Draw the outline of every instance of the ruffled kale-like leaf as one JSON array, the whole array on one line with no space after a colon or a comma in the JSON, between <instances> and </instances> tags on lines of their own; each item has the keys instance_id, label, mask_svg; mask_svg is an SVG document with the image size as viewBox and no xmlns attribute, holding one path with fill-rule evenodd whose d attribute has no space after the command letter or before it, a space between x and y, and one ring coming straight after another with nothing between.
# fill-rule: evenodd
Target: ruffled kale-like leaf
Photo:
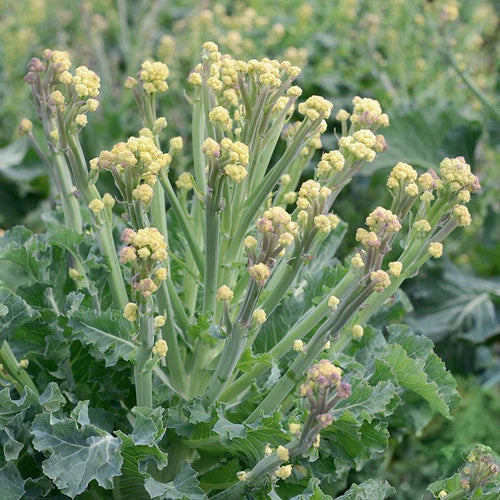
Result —
<instances>
[{"instance_id":1,"label":"ruffled kale-like leaf","mask_svg":"<svg viewBox=\"0 0 500 500\"><path fill-rule=\"evenodd\" d=\"M80 310L74 312L70 317L68 324L72 330L72 338L79 341L90 348L91 354L98 359L104 359L107 366L115 366L119 359L131 360L135 353L135 346L129 339L130 323L117 311L106 311L99 314L92 310Z\"/></svg>"},{"instance_id":2,"label":"ruffled kale-like leaf","mask_svg":"<svg viewBox=\"0 0 500 500\"><path fill-rule=\"evenodd\" d=\"M332 500L332 496L324 494L319 486L320 481L316 478L310 479L307 487L304 492L291 498L290 500Z\"/></svg>"},{"instance_id":3,"label":"ruffled kale-like leaf","mask_svg":"<svg viewBox=\"0 0 500 500\"><path fill-rule=\"evenodd\" d=\"M65 402L65 400L56 383L50 383L44 392L38 398L29 387L26 387L25 392L18 400L12 400L10 393L10 389L6 388L0 391L0 429L4 429L20 415L21 415L31 408L38 413L42 411L53 412L58 411Z\"/></svg>"},{"instance_id":4,"label":"ruffled kale-like leaf","mask_svg":"<svg viewBox=\"0 0 500 500\"><path fill-rule=\"evenodd\" d=\"M417 314L411 316L407 319L411 327L420 333L430 337L435 343L449 336L454 338L459 337L476 344L482 343L500 332L500 311L498 304L500 297L500 280L494 278L484 279L465 272L447 261L440 269L424 269L423 275L417 280L408 284L408 291L415 306Z\"/></svg>"},{"instance_id":5,"label":"ruffled kale-like leaf","mask_svg":"<svg viewBox=\"0 0 500 500\"><path fill-rule=\"evenodd\" d=\"M115 483L114 490L119 498L126 500L135 500L150 497L145 487L145 480L151 477L150 471L155 470L162 470L167 464L167 454L162 452L156 445L149 446L145 445L136 445L132 437L118 431L117 436L122 440L121 451L123 458L123 464L121 470L121 475L115 479Z\"/></svg>"},{"instance_id":6,"label":"ruffled kale-like leaf","mask_svg":"<svg viewBox=\"0 0 500 500\"><path fill-rule=\"evenodd\" d=\"M443 363L437 357L432 350L432 341L422 336L415 335L405 326L396 325L390 327L389 343L376 355L373 381L386 380L391 380L398 384L402 387L417 394L427 402L433 410L440 413L447 418L451 418L450 411L458 405L460 399L455 389L456 385L452 377L446 370Z\"/></svg>"},{"instance_id":7,"label":"ruffled kale-like leaf","mask_svg":"<svg viewBox=\"0 0 500 500\"><path fill-rule=\"evenodd\" d=\"M384 500L389 496L395 494L396 490L386 481L376 480L371 479L359 484L353 484L346 493L336 498L336 500Z\"/></svg>"},{"instance_id":8,"label":"ruffled kale-like leaf","mask_svg":"<svg viewBox=\"0 0 500 500\"><path fill-rule=\"evenodd\" d=\"M162 500L203 500L207 498L206 494L203 491L198 485L199 483L194 470L187 462L183 462L177 475L174 480L168 483L163 483L151 478L146 479L145 484L146 489L151 498Z\"/></svg>"},{"instance_id":9,"label":"ruffled kale-like leaf","mask_svg":"<svg viewBox=\"0 0 500 500\"><path fill-rule=\"evenodd\" d=\"M64 417L58 418L50 414L44 413L35 417L31 430L33 437L33 445L36 450L46 453L50 456L43 461L42 468L44 472L62 492L72 498L85 491L91 481L96 480L98 484L104 488L109 489L113 488L113 478L119 475L123 461L120 451L121 440L101 429L91 424L79 425L77 421Z\"/></svg>"},{"instance_id":10,"label":"ruffled kale-like leaf","mask_svg":"<svg viewBox=\"0 0 500 500\"><path fill-rule=\"evenodd\" d=\"M375 362L375 371L374 380L394 380L406 389L414 392L429 403L432 409L440 413L446 417L450 417L449 408L444 399L440 394L438 385L429 379L424 369L425 364L423 360L409 357L403 347L397 344L390 344Z\"/></svg>"},{"instance_id":11,"label":"ruffled kale-like leaf","mask_svg":"<svg viewBox=\"0 0 500 500\"><path fill-rule=\"evenodd\" d=\"M8 500L18 500L23 498L25 491L24 487L25 483L16 467L13 463L9 462L0 469L0 498Z\"/></svg>"},{"instance_id":12,"label":"ruffled kale-like leaf","mask_svg":"<svg viewBox=\"0 0 500 500\"><path fill-rule=\"evenodd\" d=\"M360 465L372 458L375 454L383 452L388 446L389 433L387 430L387 423L376 420L370 423L366 421L359 423L354 415L347 411L327 428L321 432L322 439L329 443L324 448L330 452L335 459L339 459L343 462L353 463Z\"/></svg>"},{"instance_id":13,"label":"ruffled kale-like leaf","mask_svg":"<svg viewBox=\"0 0 500 500\"><path fill-rule=\"evenodd\" d=\"M25 324L39 317L39 313L20 297L15 294L5 287L0 285L0 303L3 305L2 310L2 317L0 323L0 340L4 340L6 335Z\"/></svg>"},{"instance_id":14,"label":"ruffled kale-like leaf","mask_svg":"<svg viewBox=\"0 0 500 500\"><path fill-rule=\"evenodd\" d=\"M218 416L218 420L214 426L212 430L220 436L220 440L223 445L229 445L232 440L238 437L241 438L246 438L246 429L244 425L230 422L225 416L222 408L218 408L217 412Z\"/></svg>"},{"instance_id":15,"label":"ruffled kale-like leaf","mask_svg":"<svg viewBox=\"0 0 500 500\"><path fill-rule=\"evenodd\" d=\"M411 358L415 359L422 358L425 362L424 369L429 379L436 383L439 389L439 392L451 410L457 407L460 403L461 399L456 389L457 384L454 378L446 369L445 365L438 356L434 353L432 341L426 337L412 333L411 329L404 325L393 325L388 327L389 336L388 343L396 343L402 346Z\"/></svg>"},{"instance_id":16,"label":"ruffled kale-like leaf","mask_svg":"<svg viewBox=\"0 0 500 500\"><path fill-rule=\"evenodd\" d=\"M0 443L3 454L5 461L17 460L21 451L24 447L23 443L17 441L14 435L14 431L8 427L0 431ZM1 454L0 456L0 464L1 462Z\"/></svg>"},{"instance_id":17,"label":"ruffled kale-like leaf","mask_svg":"<svg viewBox=\"0 0 500 500\"><path fill-rule=\"evenodd\" d=\"M164 409L160 407L153 409L145 407L134 407L131 412L135 417L135 421L132 434L132 439L136 445L152 445L158 443L163 436L165 431L162 418Z\"/></svg>"},{"instance_id":18,"label":"ruffled kale-like leaf","mask_svg":"<svg viewBox=\"0 0 500 500\"><path fill-rule=\"evenodd\" d=\"M322 431L322 436L329 445L324 448L336 459L359 465L387 448L389 435L387 425L383 418L391 415L399 398L396 393L396 388L391 382L383 381L374 386L369 385L364 379L352 379L352 393L350 397L340 401L333 412L334 420L332 424Z\"/></svg>"}]
</instances>

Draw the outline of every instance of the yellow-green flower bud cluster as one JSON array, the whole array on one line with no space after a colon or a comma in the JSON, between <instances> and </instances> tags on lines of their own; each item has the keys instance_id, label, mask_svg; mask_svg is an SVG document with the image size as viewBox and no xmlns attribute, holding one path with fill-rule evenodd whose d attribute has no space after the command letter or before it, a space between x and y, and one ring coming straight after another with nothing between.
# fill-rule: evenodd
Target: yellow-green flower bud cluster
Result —
<instances>
[{"instance_id":1,"label":"yellow-green flower bud cluster","mask_svg":"<svg viewBox=\"0 0 500 500\"><path fill-rule=\"evenodd\" d=\"M50 66L55 73L62 73L70 68L72 64L70 58L68 51L63 51L46 49L43 53L44 58L50 63Z\"/></svg>"},{"instance_id":2,"label":"yellow-green flower bud cluster","mask_svg":"<svg viewBox=\"0 0 500 500\"><path fill-rule=\"evenodd\" d=\"M152 349L152 353L157 356L160 357L164 358L166 355L168 351L168 346L166 341L162 339L158 339L155 343Z\"/></svg>"},{"instance_id":3,"label":"yellow-green flower bud cluster","mask_svg":"<svg viewBox=\"0 0 500 500\"><path fill-rule=\"evenodd\" d=\"M387 114L383 113L380 104L377 100L369 98L362 98L357 96L352 99L353 107L353 112L351 116L351 122L360 128L370 128L375 129L381 126L385 127L389 126L389 119Z\"/></svg>"},{"instance_id":4,"label":"yellow-green flower bud cluster","mask_svg":"<svg viewBox=\"0 0 500 500\"><path fill-rule=\"evenodd\" d=\"M376 292L381 292L391 284L390 277L384 270L378 270L371 272L370 277L371 282L374 286Z\"/></svg>"},{"instance_id":5,"label":"yellow-green flower bud cluster","mask_svg":"<svg viewBox=\"0 0 500 500\"><path fill-rule=\"evenodd\" d=\"M136 232L129 228L125 229L122 234L122 241L127 245L120 250L120 262L123 264L131 264L132 268L132 284L135 291L142 294L142 296L148 298L157 290L161 282L165 280L167 275L167 271L162 262L167 258L167 245L161 233L155 227L147 227L149 228L140 229Z\"/></svg>"},{"instance_id":6,"label":"yellow-green flower bud cluster","mask_svg":"<svg viewBox=\"0 0 500 500\"><path fill-rule=\"evenodd\" d=\"M464 157L451 158L445 158L440 165L440 175L443 182L442 188L447 187L453 192L458 192L459 194L463 191L474 193L480 189L480 185L477 177L471 173L470 165L466 164ZM461 201L469 202L469 197Z\"/></svg>"},{"instance_id":7,"label":"yellow-green flower bud cluster","mask_svg":"<svg viewBox=\"0 0 500 500\"><path fill-rule=\"evenodd\" d=\"M401 227L401 224L398 217L389 210L379 206L373 211L370 214L366 219L366 224L370 229L378 234L392 234L400 231Z\"/></svg>"},{"instance_id":8,"label":"yellow-green flower bud cluster","mask_svg":"<svg viewBox=\"0 0 500 500\"><path fill-rule=\"evenodd\" d=\"M399 162L392 170L389 176L387 183L387 187L392 190L402 189L406 189L411 186L416 186L418 194L418 187L415 183L418 174L412 166L408 164L403 162ZM410 189L412 190L415 188L411 187Z\"/></svg>"},{"instance_id":9,"label":"yellow-green flower bud cluster","mask_svg":"<svg viewBox=\"0 0 500 500\"><path fill-rule=\"evenodd\" d=\"M371 162L375 159L377 142L374 135L373 141L367 140L367 134L363 134L358 137L358 141L353 134L353 136L347 136L339 138L339 146L341 150L346 158L350 156L356 161L364 161ZM371 132L367 130L358 131L361 132ZM374 144L371 146L367 146L367 144Z\"/></svg>"},{"instance_id":10,"label":"yellow-green flower bud cluster","mask_svg":"<svg viewBox=\"0 0 500 500\"><path fill-rule=\"evenodd\" d=\"M96 97L99 93L100 83L100 78L96 73L84 66L79 66L76 70L74 75L71 80L71 83L76 93L80 98L84 99Z\"/></svg>"},{"instance_id":11,"label":"yellow-green flower bud cluster","mask_svg":"<svg viewBox=\"0 0 500 500\"><path fill-rule=\"evenodd\" d=\"M299 104L298 109L299 113L307 117L309 120L314 121L321 119L325 120L329 118L333 108L333 104L322 97L321 96L313 95L304 102Z\"/></svg>"},{"instance_id":12,"label":"yellow-green flower bud cluster","mask_svg":"<svg viewBox=\"0 0 500 500\"><path fill-rule=\"evenodd\" d=\"M233 299L234 295L233 291L226 285L222 285L217 291L216 296L216 300L218 301L225 302L229 302Z\"/></svg>"},{"instance_id":13,"label":"yellow-green flower bud cluster","mask_svg":"<svg viewBox=\"0 0 500 500\"><path fill-rule=\"evenodd\" d=\"M325 179L329 178L332 172L338 172L342 170L345 163L345 159L342 153L337 150L327 152L322 154L321 160L318 164L316 170L317 176L321 179Z\"/></svg>"},{"instance_id":14,"label":"yellow-green flower bud cluster","mask_svg":"<svg viewBox=\"0 0 500 500\"><path fill-rule=\"evenodd\" d=\"M146 61L141 64L141 69L138 74L139 80L140 80L145 91L149 94L153 94L157 92L163 92L168 89L168 85L166 81L169 75L169 68L165 63L159 62Z\"/></svg>"},{"instance_id":15,"label":"yellow-green flower bud cluster","mask_svg":"<svg viewBox=\"0 0 500 500\"><path fill-rule=\"evenodd\" d=\"M137 200L146 204L150 202L153 194L152 186L156 183L158 174L162 168L166 168L172 160L171 154L161 152L156 145L150 129L145 128L140 131L139 137L130 137L127 141L116 144L111 151L102 151L97 159L90 160L91 168L97 170L110 170L114 176L120 177L116 185L126 187L126 192L122 193L125 200L129 202Z\"/></svg>"}]
</instances>

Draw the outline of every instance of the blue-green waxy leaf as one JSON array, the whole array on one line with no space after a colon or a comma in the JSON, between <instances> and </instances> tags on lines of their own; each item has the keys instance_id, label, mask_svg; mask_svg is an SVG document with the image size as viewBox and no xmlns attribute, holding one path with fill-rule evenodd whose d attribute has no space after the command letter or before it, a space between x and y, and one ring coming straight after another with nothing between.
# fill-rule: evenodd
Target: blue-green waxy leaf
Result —
<instances>
[{"instance_id":1,"label":"blue-green waxy leaf","mask_svg":"<svg viewBox=\"0 0 500 500\"><path fill-rule=\"evenodd\" d=\"M409 356L401 345L397 344L388 344L384 351L375 361L375 369L374 380L394 380L406 389L414 392L429 403L432 409L442 414L443 416L450 417L449 408L440 392L437 383L429 379L425 371L425 362L421 359L414 359Z\"/></svg>"},{"instance_id":2,"label":"blue-green waxy leaf","mask_svg":"<svg viewBox=\"0 0 500 500\"><path fill-rule=\"evenodd\" d=\"M246 438L246 429L243 424L233 423L226 419L221 408L218 408L218 416L219 418L216 424L214 426L212 430L220 436L221 443L225 445L229 445L232 440L236 438Z\"/></svg>"},{"instance_id":3,"label":"blue-green waxy leaf","mask_svg":"<svg viewBox=\"0 0 500 500\"><path fill-rule=\"evenodd\" d=\"M401 345L406 351L408 355L414 359L422 358L425 362L424 369L429 379L435 383L438 387L440 394L451 409L457 408L460 403L461 399L457 391L457 384L451 373L448 372L444 364L438 356L434 353L432 341L426 337L412 333L411 329L404 325L392 325L387 328L390 334L388 342Z\"/></svg>"},{"instance_id":4,"label":"blue-green waxy leaf","mask_svg":"<svg viewBox=\"0 0 500 500\"><path fill-rule=\"evenodd\" d=\"M0 430L0 446L3 452L3 455L6 461L17 460L22 449L23 449L24 445L15 438L13 430L9 428L5 428L4 430Z\"/></svg>"},{"instance_id":5,"label":"blue-green waxy leaf","mask_svg":"<svg viewBox=\"0 0 500 500\"><path fill-rule=\"evenodd\" d=\"M20 297L15 294L5 287L0 286L0 304L2 304L0 327L0 340L4 339L6 334L11 332L25 324L39 317L39 313Z\"/></svg>"},{"instance_id":6,"label":"blue-green waxy leaf","mask_svg":"<svg viewBox=\"0 0 500 500\"><path fill-rule=\"evenodd\" d=\"M123 460L120 452L121 440L101 429L90 424L79 425L77 421L64 417L60 419L47 413L35 416L31 431L33 438L33 446L37 450L48 454L48 458L43 461L42 468L44 472L62 492L72 498L85 491L91 481L96 480L98 484L104 488L109 489L113 488L113 478L119 475Z\"/></svg>"},{"instance_id":7,"label":"blue-green waxy leaf","mask_svg":"<svg viewBox=\"0 0 500 500\"><path fill-rule=\"evenodd\" d=\"M332 500L332 496L324 494L321 490L319 486L320 481L316 478L310 479L306 490L302 493L291 498L290 500Z\"/></svg>"},{"instance_id":8,"label":"blue-green waxy leaf","mask_svg":"<svg viewBox=\"0 0 500 500\"><path fill-rule=\"evenodd\" d=\"M178 473L172 482L166 483L162 483L151 478L146 479L145 486L151 498L162 500L203 500L208 497L198 485L199 483L194 470L187 462L183 462Z\"/></svg>"},{"instance_id":9,"label":"blue-green waxy leaf","mask_svg":"<svg viewBox=\"0 0 500 500\"><path fill-rule=\"evenodd\" d=\"M135 417L135 421L132 434L132 439L136 445L152 445L158 443L163 436L165 431L162 418L164 409L160 407L153 409L145 407L134 407L131 412Z\"/></svg>"},{"instance_id":10,"label":"blue-green waxy leaf","mask_svg":"<svg viewBox=\"0 0 500 500\"><path fill-rule=\"evenodd\" d=\"M395 494L396 490L386 481L376 480L371 479L360 484L353 484L346 493L336 498L336 500L384 500L389 496Z\"/></svg>"},{"instance_id":11,"label":"blue-green waxy leaf","mask_svg":"<svg viewBox=\"0 0 500 500\"><path fill-rule=\"evenodd\" d=\"M11 500L20 500L24 495L25 491L24 487L25 483L16 467L13 463L9 462L0 469L0 498Z\"/></svg>"},{"instance_id":12,"label":"blue-green waxy leaf","mask_svg":"<svg viewBox=\"0 0 500 500\"><path fill-rule=\"evenodd\" d=\"M38 398L28 386L23 395L17 400L11 399L10 389L6 388L0 391L0 429L4 429L19 415L25 412L28 408L32 408L38 413L42 411L51 412L57 412L65 402L65 400L56 383L50 383L45 390Z\"/></svg>"},{"instance_id":13,"label":"blue-green waxy leaf","mask_svg":"<svg viewBox=\"0 0 500 500\"><path fill-rule=\"evenodd\" d=\"M120 358L127 360L131 360L135 353L135 346L129 339L130 323L117 311L106 311L98 314L94 311L88 310L80 310L73 313L70 317L68 324L73 331L72 336L73 340L78 340L83 344L90 347L91 354L98 359L104 359L107 366L114 366Z\"/></svg>"},{"instance_id":14,"label":"blue-green waxy leaf","mask_svg":"<svg viewBox=\"0 0 500 500\"><path fill-rule=\"evenodd\" d=\"M151 472L162 470L167 464L167 454L161 451L157 445L148 446L146 445L136 445L132 436L126 435L120 431L116 431L116 435L122 440L121 450L121 454L123 458L123 462L120 476L115 479L113 492L120 498L124 500L129 500L146 499L150 497L145 488L145 480L151 477Z\"/></svg>"}]
</instances>

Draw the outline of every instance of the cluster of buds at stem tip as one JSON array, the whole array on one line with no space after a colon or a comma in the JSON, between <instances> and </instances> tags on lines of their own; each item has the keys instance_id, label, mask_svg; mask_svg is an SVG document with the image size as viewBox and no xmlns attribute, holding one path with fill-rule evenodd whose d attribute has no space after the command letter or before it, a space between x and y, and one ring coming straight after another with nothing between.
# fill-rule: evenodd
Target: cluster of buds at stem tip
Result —
<instances>
[{"instance_id":1,"label":"cluster of buds at stem tip","mask_svg":"<svg viewBox=\"0 0 500 500\"><path fill-rule=\"evenodd\" d=\"M247 175L247 167L249 160L249 150L247 145L240 141L232 141L229 137L224 137L220 143L211 138L207 138L202 145L202 151L208 159L208 182L209 186L213 187L217 179L225 175L237 184L243 181ZM214 111L221 111L221 109L215 108L209 113L212 118Z\"/></svg>"},{"instance_id":2,"label":"cluster of buds at stem tip","mask_svg":"<svg viewBox=\"0 0 500 500\"><path fill-rule=\"evenodd\" d=\"M109 151L105 150L100 153L99 157L91 160L90 165L96 176L102 170L110 171L121 194L123 201L129 211L129 215L132 221L131 208L135 203L140 203L145 208L149 206L153 196L153 187L157 181L161 170L167 168L172 160L171 154L162 152L156 145L152 131L146 127L139 131L139 137L131 137L125 142L119 142Z\"/></svg>"},{"instance_id":3,"label":"cluster of buds at stem tip","mask_svg":"<svg viewBox=\"0 0 500 500\"><path fill-rule=\"evenodd\" d=\"M130 265L131 282L133 290L144 298L148 298L157 291L160 285L167 278L167 270L164 266L164 262L167 257L167 245L161 233L154 227L140 229L136 232L129 228L125 229L122 234L122 242L126 244L120 251L119 257L122 264ZM131 315L134 319L136 315Z\"/></svg>"},{"instance_id":4,"label":"cluster of buds at stem tip","mask_svg":"<svg viewBox=\"0 0 500 500\"><path fill-rule=\"evenodd\" d=\"M334 421L331 412L340 400L350 397L351 391L351 385L341 377L343 373L341 368L336 366L327 359L321 359L318 363L314 364L307 372L307 381L300 386L299 391L300 396L308 399L309 411L306 421L302 427L297 424L290 424L290 432L296 435L300 434L299 441L304 444L309 448L310 446L319 447L320 439L320 430L330 425Z\"/></svg>"},{"instance_id":5,"label":"cluster of buds at stem tip","mask_svg":"<svg viewBox=\"0 0 500 500\"><path fill-rule=\"evenodd\" d=\"M481 444L477 444L467 457L467 461L464 467L459 471L460 479L460 487L473 497L473 493L479 488L483 488L496 479L500 470L498 465L495 463L492 448ZM441 498L446 498L449 493L454 493L441 490L436 497Z\"/></svg>"},{"instance_id":6,"label":"cluster of buds at stem tip","mask_svg":"<svg viewBox=\"0 0 500 500\"><path fill-rule=\"evenodd\" d=\"M25 81L30 85L37 113L42 120L47 141L52 150L59 150L67 147L66 142L66 134L76 133L87 124L87 113L96 111L100 103L95 98L99 95L100 79L97 74L85 66L78 66L72 74L71 69L72 64L68 52L45 49L41 58L32 58L28 65L28 72L25 77ZM23 122L20 127L20 133L28 133L31 127L27 128L27 122Z\"/></svg>"},{"instance_id":7,"label":"cluster of buds at stem tip","mask_svg":"<svg viewBox=\"0 0 500 500\"><path fill-rule=\"evenodd\" d=\"M292 221L289 213L281 207L271 207L263 213L261 218L257 222L258 240L252 236L248 236L244 242L248 256L248 269L251 278L257 282L260 286L264 286L271 273L271 269L275 264L277 259L283 257L287 248L292 244L298 233L298 224Z\"/></svg>"},{"instance_id":8,"label":"cluster of buds at stem tip","mask_svg":"<svg viewBox=\"0 0 500 500\"><path fill-rule=\"evenodd\" d=\"M386 183L394 199L390 210L379 206L365 219L368 229L362 228L357 229L356 238L361 245L351 262L352 268L360 272L373 282L375 290L381 291L389 285L388 277L380 270L384 256L388 253L397 234L401 230L403 221L411 211L412 220L405 244L405 249L398 260L388 263L387 274L398 279L402 274L411 275L430 257L439 258L443 251L442 241L458 226L468 226L471 222L469 211L465 205L470 199L470 194L478 191L480 187L477 177L471 173L470 167L462 157L446 158L440 164L440 176L432 170L418 175L411 165L400 162L392 170Z\"/></svg>"}]
</instances>

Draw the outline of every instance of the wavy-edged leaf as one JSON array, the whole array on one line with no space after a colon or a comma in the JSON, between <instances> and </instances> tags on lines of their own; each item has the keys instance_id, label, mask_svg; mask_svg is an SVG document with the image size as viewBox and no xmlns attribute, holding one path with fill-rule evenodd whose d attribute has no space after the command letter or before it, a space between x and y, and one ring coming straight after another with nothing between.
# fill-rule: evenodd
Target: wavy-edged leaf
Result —
<instances>
[{"instance_id":1,"label":"wavy-edged leaf","mask_svg":"<svg viewBox=\"0 0 500 500\"><path fill-rule=\"evenodd\" d=\"M135 420L132 435L133 440L136 445L146 445L150 446L159 442L163 436L165 431L163 424L163 408L160 407L153 409L145 407L134 407L131 411L135 418Z\"/></svg>"},{"instance_id":2,"label":"wavy-edged leaf","mask_svg":"<svg viewBox=\"0 0 500 500\"><path fill-rule=\"evenodd\" d=\"M10 393L10 389L6 388L0 391L0 429L4 429L19 415L25 412L28 408L32 407L38 412L42 411L53 412L58 411L65 402L65 400L56 383L51 382L46 389L39 397L27 386L24 393L17 401L12 399Z\"/></svg>"},{"instance_id":3,"label":"wavy-edged leaf","mask_svg":"<svg viewBox=\"0 0 500 500\"><path fill-rule=\"evenodd\" d=\"M451 410L455 409L460 403L461 399L457 391L457 384L451 373L447 371L445 365L438 356L434 353L432 341L426 337L414 334L411 329L404 325L392 325L388 327L389 337L388 342L398 344L402 346L410 357L414 359L421 359L425 361L424 370L430 380L437 385L439 393Z\"/></svg>"},{"instance_id":4,"label":"wavy-edged leaf","mask_svg":"<svg viewBox=\"0 0 500 500\"><path fill-rule=\"evenodd\" d=\"M397 492L387 481L375 480L371 479L359 484L353 484L347 492L346 492L335 500L383 500Z\"/></svg>"},{"instance_id":5,"label":"wavy-edged leaf","mask_svg":"<svg viewBox=\"0 0 500 500\"><path fill-rule=\"evenodd\" d=\"M178 473L172 482L166 483L162 483L151 478L146 479L145 486L151 498L162 500L205 500L207 497L203 490L198 486L199 482L196 476L196 473L189 463L183 462Z\"/></svg>"},{"instance_id":6,"label":"wavy-edged leaf","mask_svg":"<svg viewBox=\"0 0 500 500\"><path fill-rule=\"evenodd\" d=\"M4 306L3 311L3 316L0 322L0 339L4 339L4 336L25 324L39 317L39 313L20 297L15 294L8 289L0 285L0 303ZM5 308L7 308L7 312L5 314Z\"/></svg>"},{"instance_id":7,"label":"wavy-edged leaf","mask_svg":"<svg viewBox=\"0 0 500 500\"><path fill-rule=\"evenodd\" d=\"M413 329L429 337L435 342L439 341L448 336L460 337L477 344L483 342L500 333L500 311L497 305L500 299L500 280L494 278L484 279L467 273L446 261L439 274L434 270L425 270L422 276L408 284L408 291L416 309L416 314L409 317L408 322Z\"/></svg>"},{"instance_id":8,"label":"wavy-edged leaf","mask_svg":"<svg viewBox=\"0 0 500 500\"><path fill-rule=\"evenodd\" d=\"M114 492L123 500L135 500L150 497L145 487L145 480L151 477L150 470L162 470L167 464L167 454L161 451L158 446L136 445L132 437L118 431L117 436L122 440L121 451L123 458L121 474L115 481Z\"/></svg>"},{"instance_id":9,"label":"wavy-edged leaf","mask_svg":"<svg viewBox=\"0 0 500 500\"><path fill-rule=\"evenodd\" d=\"M415 393L428 402L431 408L449 419L450 417L449 407L439 389L437 383L430 379L425 371L425 361L422 359L414 359L410 357L402 346L398 344L388 344L384 350L375 361L375 368L374 381L385 380L393 380L402 387Z\"/></svg>"},{"instance_id":10,"label":"wavy-edged leaf","mask_svg":"<svg viewBox=\"0 0 500 500\"><path fill-rule=\"evenodd\" d=\"M9 462L0 469L0 498L7 500L19 500L24 497L25 489L25 481L21 476L16 466L11 462Z\"/></svg>"},{"instance_id":11,"label":"wavy-edged leaf","mask_svg":"<svg viewBox=\"0 0 500 500\"><path fill-rule=\"evenodd\" d=\"M121 440L101 429L91 424L79 425L75 420L64 417L60 418L45 413L35 417L31 430L33 437L33 445L36 450L46 453L50 456L43 461L42 468L44 472L62 492L72 498L85 491L91 481L96 480L98 484L104 488L109 489L113 488L113 478L119 475L123 460L120 452Z\"/></svg>"},{"instance_id":12,"label":"wavy-edged leaf","mask_svg":"<svg viewBox=\"0 0 500 500\"><path fill-rule=\"evenodd\" d=\"M70 317L68 324L72 330L72 338L79 341L83 344L90 347L91 354L98 359L104 359L106 366L114 366L120 358L129 361L135 356L135 345L129 340L130 324L118 311L106 311L99 314L91 310L80 310L73 313Z\"/></svg>"}]
</instances>

